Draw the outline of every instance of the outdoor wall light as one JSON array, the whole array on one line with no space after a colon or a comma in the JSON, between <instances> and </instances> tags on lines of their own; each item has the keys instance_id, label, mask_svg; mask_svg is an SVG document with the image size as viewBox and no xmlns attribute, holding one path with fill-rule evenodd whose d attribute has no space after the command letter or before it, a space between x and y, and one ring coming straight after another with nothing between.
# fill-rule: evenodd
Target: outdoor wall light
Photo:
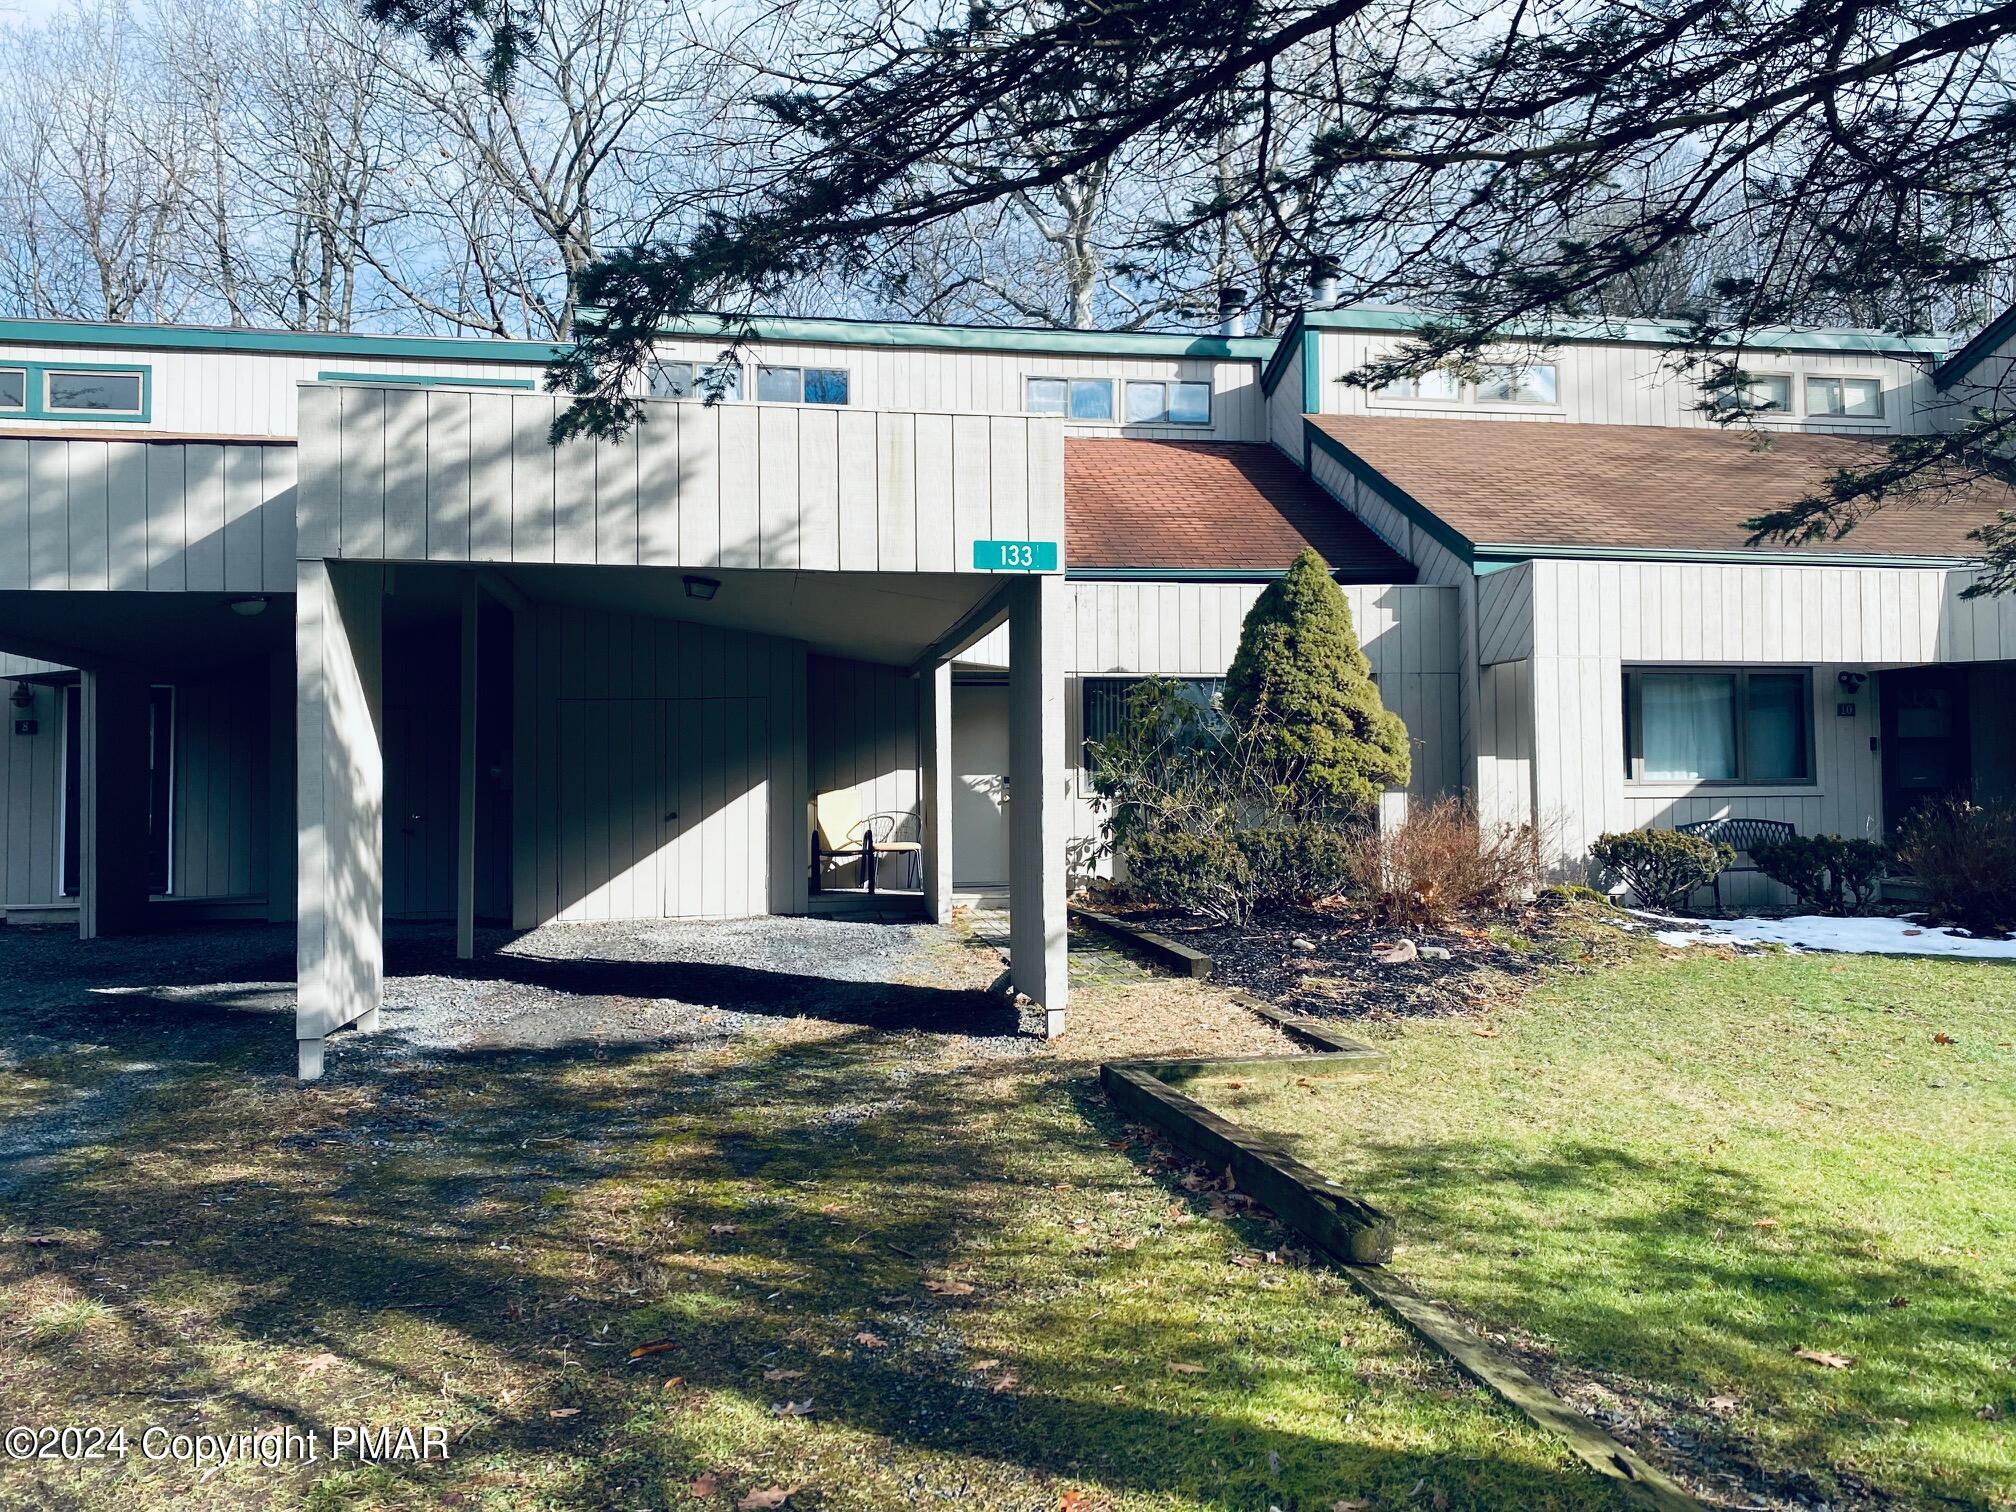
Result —
<instances>
[{"instance_id":1,"label":"outdoor wall light","mask_svg":"<svg viewBox=\"0 0 2016 1512\"><path fill-rule=\"evenodd\" d=\"M268 599L262 596L236 599L230 601L229 608L236 615L249 618L263 614L268 606Z\"/></svg>"},{"instance_id":2,"label":"outdoor wall light","mask_svg":"<svg viewBox=\"0 0 2016 1512\"><path fill-rule=\"evenodd\" d=\"M1868 679L1868 674L1854 671L1844 670L1837 673L1837 682L1846 693L1853 696Z\"/></svg>"},{"instance_id":3,"label":"outdoor wall light","mask_svg":"<svg viewBox=\"0 0 2016 1512\"><path fill-rule=\"evenodd\" d=\"M14 685L10 700L14 707L24 709L32 707L35 701L34 689L29 683L17 681Z\"/></svg>"},{"instance_id":4,"label":"outdoor wall light","mask_svg":"<svg viewBox=\"0 0 2016 1512\"><path fill-rule=\"evenodd\" d=\"M687 575L683 577L684 591L688 597L700 600L712 600L716 595L721 585L719 580L701 576Z\"/></svg>"}]
</instances>

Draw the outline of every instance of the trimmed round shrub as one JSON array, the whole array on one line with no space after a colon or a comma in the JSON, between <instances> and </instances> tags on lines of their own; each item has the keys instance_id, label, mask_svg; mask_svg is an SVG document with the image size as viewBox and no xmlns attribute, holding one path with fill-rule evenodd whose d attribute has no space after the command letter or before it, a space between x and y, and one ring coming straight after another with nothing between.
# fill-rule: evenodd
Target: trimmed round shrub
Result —
<instances>
[{"instance_id":1,"label":"trimmed round shrub","mask_svg":"<svg viewBox=\"0 0 2016 1512\"><path fill-rule=\"evenodd\" d=\"M1726 844L1668 829L1652 829L1603 834L1591 847L1591 856L1633 892L1643 906L1656 910L1683 911L1692 892L1713 882L1735 859L1735 850Z\"/></svg>"},{"instance_id":2,"label":"trimmed round shrub","mask_svg":"<svg viewBox=\"0 0 2016 1512\"><path fill-rule=\"evenodd\" d=\"M1796 836L1760 843L1751 849L1751 857L1763 874L1794 892L1801 906L1823 913L1844 914L1863 912L1873 900L1888 869L1891 855L1886 847L1874 841L1826 835Z\"/></svg>"}]
</instances>

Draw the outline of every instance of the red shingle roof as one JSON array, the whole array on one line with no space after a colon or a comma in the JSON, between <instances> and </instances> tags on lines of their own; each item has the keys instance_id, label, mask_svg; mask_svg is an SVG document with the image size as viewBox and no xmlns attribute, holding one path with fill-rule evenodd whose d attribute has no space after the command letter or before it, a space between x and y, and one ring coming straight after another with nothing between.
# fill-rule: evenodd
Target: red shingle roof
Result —
<instances>
[{"instance_id":1,"label":"red shingle roof","mask_svg":"<svg viewBox=\"0 0 2016 1512\"><path fill-rule=\"evenodd\" d=\"M1069 568L1165 568L1280 571L1306 546L1312 546L1345 582L1408 583L1415 580L1415 568L1271 445L1074 438L1065 441L1065 498Z\"/></svg>"},{"instance_id":2,"label":"red shingle roof","mask_svg":"<svg viewBox=\"0 0 2016 1512\"><path fill-rule=\"evenodd\" d=\"M1761 447L1747 433L1721 429L1355 416L1310 416L1309 421L1476 545L1634 548L1643 550L1738 551L1748 548L1744 520L1810 496L1835 470L1882 461L1885 439L1778 431ZM1937 506L1900 503L1871 514L1846 537L1798 548L1824 558L1827 554L1974 557L1983 549L1966 535L2002 508L2016 507L2016 491L1986 480L1955 486Z\"/></svg>"}]
</instances>

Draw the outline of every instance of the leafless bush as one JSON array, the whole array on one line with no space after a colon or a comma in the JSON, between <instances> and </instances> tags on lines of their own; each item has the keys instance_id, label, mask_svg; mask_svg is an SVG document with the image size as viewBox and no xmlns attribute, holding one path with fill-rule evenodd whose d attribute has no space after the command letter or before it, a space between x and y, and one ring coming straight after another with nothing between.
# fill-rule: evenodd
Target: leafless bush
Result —
<instances>
[{"instance_id":1,"label":"leafless bush","mask_svg":"<svg viewBox=\"0 0 2016 1512\"><path fill-rule=\"evenodd\" d=\"M1501 910L1533 892L1540 881L1540 834L1533 824L1484 826L1466 801L1449 796L1412 809L1400 824L1363 834L1354 852L1353 875L1360 888L1377 899L1382 913L1394 923L1412 927L1442 928L1460 914Z\"/></svg>"}]
</instances>

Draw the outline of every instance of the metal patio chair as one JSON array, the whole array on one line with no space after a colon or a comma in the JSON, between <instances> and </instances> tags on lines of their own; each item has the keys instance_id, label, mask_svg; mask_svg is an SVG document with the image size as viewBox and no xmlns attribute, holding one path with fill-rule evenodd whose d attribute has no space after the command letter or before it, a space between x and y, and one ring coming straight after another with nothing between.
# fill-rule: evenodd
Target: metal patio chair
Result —
<instances>
[{"instance_id":1,"label":"metal patio chair","mask_svg":"<svg viewBox=\"0 0 2016 1512\"><path fill-rule=\"evenodd\" d=\"M889 858L903 858L907 886L921 887L921 841L894 839L898 829L911 818L908 814L888 813L862 814L858 795L845 790L816 795L811 840L810 889L815 893L823 891L826 866L860 861L864 890L876 893L882 864Z\"/></svg>"}]
</instances>

